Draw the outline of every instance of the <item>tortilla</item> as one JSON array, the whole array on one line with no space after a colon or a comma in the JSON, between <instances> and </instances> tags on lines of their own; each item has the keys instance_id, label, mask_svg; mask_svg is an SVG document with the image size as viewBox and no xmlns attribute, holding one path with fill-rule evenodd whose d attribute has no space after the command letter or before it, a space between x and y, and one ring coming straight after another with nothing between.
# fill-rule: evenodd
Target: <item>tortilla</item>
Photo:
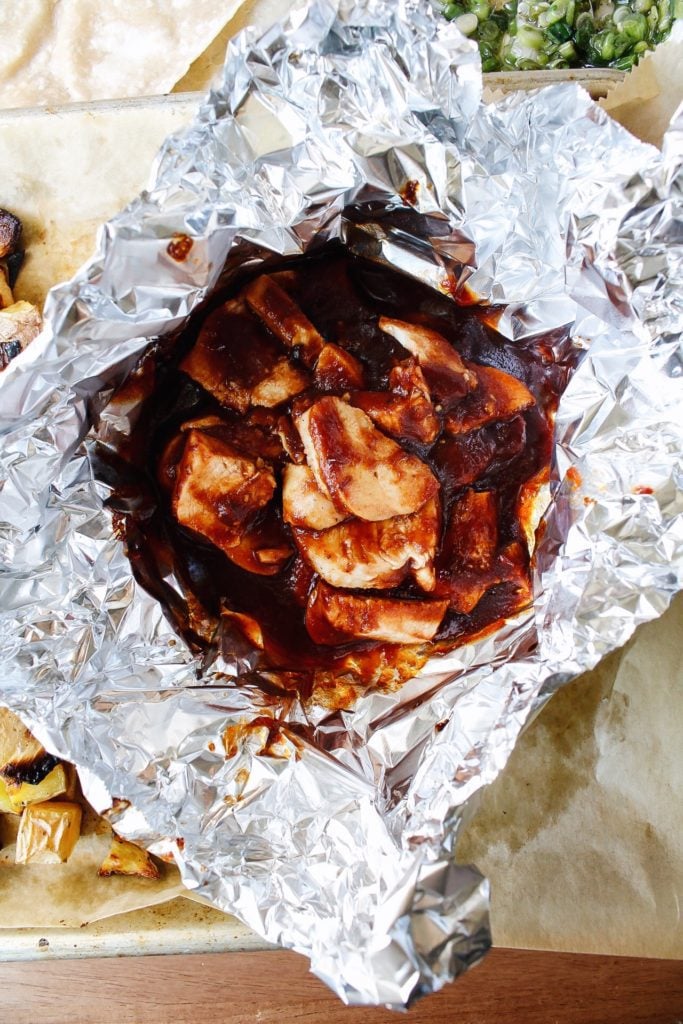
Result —
<instances>
[{"instance_id":1,"label":"tortilla","mask_svg":"<svg viewBox=\"0 0 683 1024\"><path fill-rule=\"evenodd\" d=\"M61 103L168 93L194 61L209 45L241 6L242 0L139 0L135 4L122 0L109 0L105 5L93 0L25 0L21 3L3 5L0 39L0 107L10 108L53 105Z\"/></svg>"}]
</instances>

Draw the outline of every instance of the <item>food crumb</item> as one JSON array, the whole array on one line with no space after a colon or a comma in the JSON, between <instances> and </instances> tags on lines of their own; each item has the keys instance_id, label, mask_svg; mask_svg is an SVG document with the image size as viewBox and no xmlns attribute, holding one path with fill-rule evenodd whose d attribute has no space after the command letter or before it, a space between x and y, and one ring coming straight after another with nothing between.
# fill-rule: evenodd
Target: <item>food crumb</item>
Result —
<instances>
[{"instance_id":1,"label":"food crumb","mask_svg":"<svg viewBox=\"0 0 683 1024\"><path fill-rule=\"evenodd\" d=\"M419 189L419 181L412 179L408 179L400 193L402 200L408 205L414 206L417 201Z\"/></svg>"},{"instance_id":2,"label":"food crumb","mask_svg":"<svg viewBox=\"0 0 683 1024\"><path fill-rule=\"evenodd\" d=\"M172 238L167 247L167 253L173 259L179 262L183 262L189 254L193 246L193 240L185 234L177 233Z\"/></svg>"}]
</instances>

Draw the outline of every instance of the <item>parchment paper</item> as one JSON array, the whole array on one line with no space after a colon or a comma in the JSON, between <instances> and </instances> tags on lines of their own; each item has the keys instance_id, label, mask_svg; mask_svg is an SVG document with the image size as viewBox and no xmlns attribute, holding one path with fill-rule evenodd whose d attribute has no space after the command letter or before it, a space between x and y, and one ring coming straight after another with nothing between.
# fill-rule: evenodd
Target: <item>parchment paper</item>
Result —
<instances>
[{"instance_id":1,"label":"parchment paper","mask_svg":"<svg viewBox=\"0 0 683 1024\"><path fill-rule=\"evenodd\" d=\"M182 892L177 868L159 863L161 875L160 880L149 880L118 876L99 878L97 871L110 847L110 830L93 812L85 811L81 837L66 864L43 865L39 864L15 865L15 840L19 816L0 814L0 945L2 929L34 927L78 927L89 922L165 902Z\"/></svg>"},{"instance_id":2,"label":"parchment paper","mask_svg":"<svg viewBox=\"0 0 683 1024\"><path fill-rule=\"evenodd\" d=\"M672 691L680 676L683 606L681 598L666 616L642 629L631 644L555 697L522 739L507 772L483 795L480 814L462 838L460 857L475 860L492 880L494 941L503 945L647 955L677 955L682 951L674 898L683 880L683 853L675 830L681 811L681 781L677 755L681 747L680 717L672 714ZM0 181L4 182L1 202L25 218L30 256L17 289L17 296L40 302L49 284L70 276L90 252L96 227L145 185L153 153L163 138L191 116L193 100L141 102L139 106L0 117ZM96 880L88 893L90 865L101 861L107 841L95 836L82 840L70 864L37 877L38 869L20 869L0 866L0 923L13 927L79 923L167 898L175 883L158 895L127 879ZM643 97L632 96L636 75L624 86L617 86L605 103L626 126L655 142L660 140L665 119L683 91L680 54L667 50L651 59L643 72ZM531 777L538 790L530 806L527 797ZM105 147L108 176L99 174ZM519 901L520 888L529 898Z\"/></svg>"},{"instance_id":3,"label":"parchment paper","mask_svg":"<svg viewBox=\"0 0 683 1024\"><path fill-rule=\"evenodd\" d=\"M607 657L596 670L581 677L556 694L520 739L505 771L482 795L480 811L463 836L457 850L459 859L475 862L491 881L493 942L504 946L674 958L683 955L683 929L678 908L683 879L683 779L681 769L683 738L681 641L683 637L683 596L679 596L662 618L642 627L629 645Z\"/></svg>"}]
</instances>

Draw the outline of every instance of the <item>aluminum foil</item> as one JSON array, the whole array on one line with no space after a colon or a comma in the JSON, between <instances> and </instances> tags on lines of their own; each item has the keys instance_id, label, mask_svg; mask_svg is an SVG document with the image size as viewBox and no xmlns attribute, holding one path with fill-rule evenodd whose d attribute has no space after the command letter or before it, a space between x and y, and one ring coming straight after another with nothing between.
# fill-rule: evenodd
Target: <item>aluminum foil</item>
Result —
<instances>
[{"instance_id":1,"label":"aluminum foil","mask_svg":"<svg viewBox=\"0 0 683 1024\"><path fill-rule=\"evenodd\" d=\"M230 44L223 77L190 127L167 140L153 169L150 188L101 229L96 255L72 280L49 293L44 334L4 373L0 390L1 700L20 714L50 750L77 763L87 798L126 835L175 860L188 887L235 914L266 938L309 956L314 971L347 1002L401 1007L447 982L483 955L489 944L486 882L475 869L454 864L454 843L476 793L501 771L528 716L550 692L626 641L638 624L661 614L680 585L683 565L681 289L683 112L660 154L609 120L577 85L561 85L483 106L477 48L425 6L383 0L319 2L293 9L287 22L260 37L248 30ZM485 639L432 662L397 694L368 693L351 710L333 713L288 700L264 707L257 684L204 672L133 577L90 464L88 429L122 430L136 411L101 412L151 338L172 331L215 285L228 255L293 254L339 236L352 248L443 287L445 281L507 306L500 329L513 340L566 324L584 357L560 403L550 503L537 556L535 606ZM425 242L405 232L355 228L343 216L347 203L370 200L397 205L409 179L418 210L448 227ZM167 250L177 232L194 240L189 259L177 263ZM263 723L266 714L277 718L276 742Z\"/></svg>"}]
</instances>

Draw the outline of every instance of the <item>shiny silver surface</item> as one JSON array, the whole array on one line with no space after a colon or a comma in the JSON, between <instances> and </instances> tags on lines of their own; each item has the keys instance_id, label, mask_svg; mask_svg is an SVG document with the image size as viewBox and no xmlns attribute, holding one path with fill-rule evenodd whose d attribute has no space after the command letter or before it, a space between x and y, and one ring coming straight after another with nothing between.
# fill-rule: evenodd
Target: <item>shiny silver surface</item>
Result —
<instances>
[{"instance_id":1,"label":"shiny silver surface","mask_svg":"<svg viewBox=\"0 0 683 1024\"><path fill-rule=\"evenodd\" d=\"M681 298L683 116L668 137L663 154L637 141L605 115L577 85L559 85L483 107L477 48L421 5L370 0L364 4L320 2L294 9L285 28L241 34L229 48L223 84L208 97L191 127L167 140L157 160L149 190L100 230L98 253L74 279L49 293L45 334L4 373L0 388L0 617L0 699L23 717L49 749L77 763L88 800L101 812L113 805L116 830L176 859L186 885L237 916L265 938L308 955L313 968L346 1002L402 1006L442 985L483 955L489 944L486 882L475 869L453 865L454 838L476 792L500 773L528 716L550 692L627 640L638 624L661 614L680 585L683 564ZM442 287L446 278L508 308L500 328L513 339L570 323L574 343L587 351L560 405L550 505L537 554L535 607L488 638L431 663L396 695L369 693L352 711L333 713L282 699L279 756L263 756L249 739L227 759L221 738L228 725L244 725L261 713L258 687L204 673L138 583L102 505L107 489L92 478L86 433L150 339L174 329L216 284L228 254L296 253L340 235L352 246ZM448 220L451 232L427 246L406 235L357 232L341 216L346 204L363 198L398 204L407 179L417 182L417 210ZM188 234L194 242L189 259L178 264L166 252L173 233ZM106 430L126 427L112 416Z\"/></svg>"}]
</instances>

